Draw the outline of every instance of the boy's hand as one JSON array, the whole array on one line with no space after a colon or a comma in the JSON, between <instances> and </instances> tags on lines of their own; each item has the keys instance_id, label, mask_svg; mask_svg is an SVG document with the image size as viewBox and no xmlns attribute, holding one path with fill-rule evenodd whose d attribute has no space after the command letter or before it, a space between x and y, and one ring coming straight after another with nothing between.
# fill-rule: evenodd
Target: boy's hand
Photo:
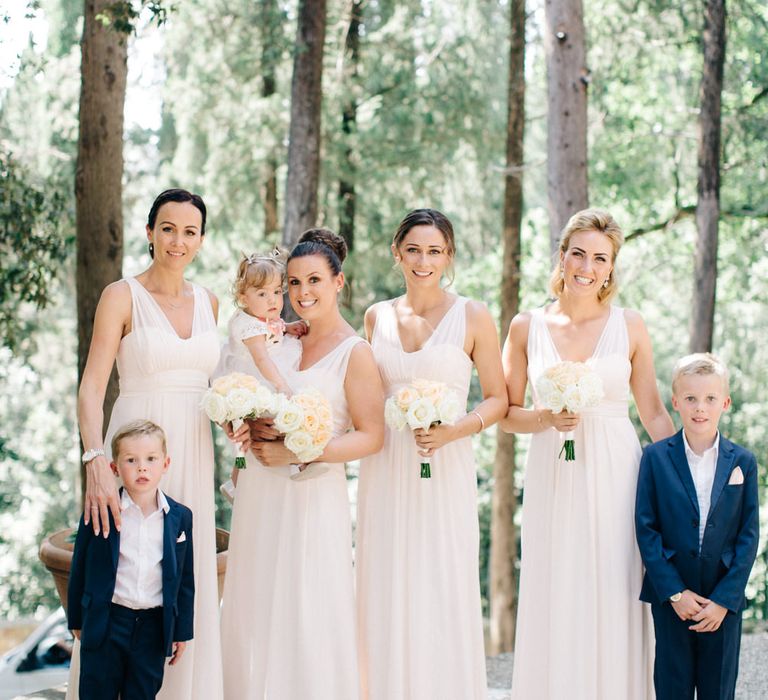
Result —
<instances>
[{"instance_id":1,"label":"boy's hand","mask_svg":"<svg viewBox=\"0 0 768 700\"><path fill-rule=\"evenodd\" d=\"M177 663L180 659L183 654L186 647L186 642L182 641L174 642L172 646L172 656L169 665L173 665Z\"/></svg>"},{"instance_id":2,"label":"boy's hand","mask_svg":"<svg viewBox=\"0 0 768 700\"><path fill-rule=\"evenodd\" d=\"M699 632L715 632L720 626L727 612L726 608L712 601L710 601L699 613L691 618L698 623L688 628L692 631Z\"/></svg>"},{"instance_id":3,"label":"boy's hand","mask_svg":"<svg viewBox=\"0 0 768 700\"><path fill-rule=\"evenodd\" d=\"M690 619L695 619L694 616L701 612L704 606L708 605L711 601L687 589L682 592L682 596L680 600L676 602L670 602L675 612L682 621L686 621Z\"/></svg>"},{"instance_id":4,"label":"boy's hand","mask_svg":"<svg viewBox=\"0 0 768 700\"><path fill-rule=\"evenodd\" d=\"M74 637L78 640L80 640L81 636L81 630L79 629L73 629L71 631Z\"/></svg>"}]
</instances>

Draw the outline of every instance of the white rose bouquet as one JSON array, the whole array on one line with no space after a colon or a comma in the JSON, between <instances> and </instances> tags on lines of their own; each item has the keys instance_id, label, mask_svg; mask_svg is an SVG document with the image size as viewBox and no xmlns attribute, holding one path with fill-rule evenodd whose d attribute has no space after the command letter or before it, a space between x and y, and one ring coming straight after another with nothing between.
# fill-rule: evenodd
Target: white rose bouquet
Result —
<instances>
[{"instance_id":1,"label":"white rose bouquet","mask_svg":"<svg viewBox=\"0 0 768 700\"><path fill-rule=\"evenodd\" d=\"M412 430L421 429L427 430L433 425L443 423L453 425L462 413L462 406L456 394L448 390L447 386L441 382L418 379L412 383L402 387L386 400L385 407L385 421L392 428L399 431L408 428ZM421 457L421 478L431 478L431 466L429 457Z\"/></svg>"},{"instance_id":2,"label":"white rose bouquet","mask_svg":"<svg viewBox=\"0 0 768 700\"><path fill-rule=\"evenodd\" d=\"M295 454L301 463L311 462L321 455L332 436L332 416L330 402L317 390L311 390L304 393L296 394L289 399L283 399L274 417L274 426L285 435L285 446Z\"/></svg>"},{"instance_id":3,"label":"white rose bouquet","mask_svg":"<svg viewBox=\"0 0 768 700\"><path fill-rule=\"evenodd\" d=\"M564 410L570 413L580 413L583 409L597 406L604 395L602 379L586 363L565 361L548 368L536 381L536 391L541 405L556 414ZM572 432L565 434L565 440L559 455L565 454L565 461L575 461L575 445Z\"/></svg>"},{"instance_id":4,"label":"white rose bouquet","mask_svg":"<svg viewBox=\"0 0 768 700\"><path fill-rule=\"evenodd\" d=\"M288 398L283 394L274 392L262 384L252 375L234 372L215 379L211 387L203 396L202 407L210 419L218 424L231 420L234 430L238 429L245 419L254 419L262 417L272 417L277 430L285 435L285 446L295 454L301 463L311 462L320 455L331 438L332 416L329 401L315 390L298 394ZM245 458L240 454L235 461L235 467L245 468Z\"/></svg>"},{"instance_id":5,"label":"white rose bouquet","mask_svg":"<svg viewBox=\"0 0 768 700\"><path fill-rule=\"evenodd\" d=\"M282 396L273 392L251 375L243 373L234 372L222 376L213 381L211 386L204 394L201 403L203 409L212 421L219 424L231 421L234 431L238 429L246 419L274 414ZM235 460L235 467L242 469L246 467L245 458L241 453Z\"/></svg>"}]
</instances>

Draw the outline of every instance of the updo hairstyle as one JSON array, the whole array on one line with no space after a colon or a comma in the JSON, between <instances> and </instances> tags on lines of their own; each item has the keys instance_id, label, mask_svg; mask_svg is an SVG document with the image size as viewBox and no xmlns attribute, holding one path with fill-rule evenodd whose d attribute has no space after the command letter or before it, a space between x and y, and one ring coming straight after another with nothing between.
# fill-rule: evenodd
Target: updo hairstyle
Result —
<instances>
[{"instance_id":1,"label":"updo hairstyle","mask_svg":"<svg viewBox=\"0 0 768 700\"><path fill-rule=\"evenodd\" d=\"M179 188L171 188L162 192L155 198L148 215L147 224L150 230L154 229L156 222L159 209L165 204L171 202L183 203L187 201L200 211L202 220L201 223L201 236L205 235L205 228L207 213L206 206L201 196ZM149 249L150 257L154 259L154 246L150 244Z\"/></svg>"},{"instance_id":2,"label":"updo hairstyle","mask_svg":"<svg viewBox=\"0 0 768 700\"><path fill-rule=\"evenodd\" d=\"M289 254L287 263L296 258L318 255L325 259L334 276L339 275L342 270L342 264L347 255L347 244L341 236L326 228L311 228L302 233L297 244Z\"/></svg>"},{"instance_id":3,"label":"updo hairstyle","mask_svg":"<svg viewBox=\"0 0 768 700\"><path fill-rule=\"evenodd\" d=\"M415 209L408 213L400 223L392 241L393 246L398 249L409 232L413 227L422 225L435 227L441 232L444 238L448 255L452 258L455 254L455 241L454 232L452 224L448 218L438 210L427 208Z\"/></svg>"},{"instance_id":4,"label":"updo hairstyle","mask_svg":"<svg viewBox=\"0 0 768 700\"><path fill-rule=\"evenodd\" d=\"M610 213L605 210L594 208L578 211L567 222L562 232L559 245L560 259L554 267L550 279L550 290L555 298L559 298L563 292L564 284L561 259L569 248L571 237L577 233L594 231L604 234L612 245L612 261L613 268L609 277L607 286L600 286L597 295L599 303L607 304L618 292L618 285L615 264L618 253L624 241L624 235L620 227Z\"/></svg>"}]
</instances>

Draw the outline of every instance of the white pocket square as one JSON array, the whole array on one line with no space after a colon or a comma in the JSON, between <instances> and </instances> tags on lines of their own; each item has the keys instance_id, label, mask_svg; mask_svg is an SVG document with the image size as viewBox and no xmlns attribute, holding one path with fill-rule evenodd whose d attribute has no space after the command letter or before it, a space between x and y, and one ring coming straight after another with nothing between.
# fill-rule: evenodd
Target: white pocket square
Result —
<instances>
[{"instance_id":1,"label":"white pocket square","mask_svg":"<svg viewBox=\"0 0 768 700\"><path fill-rule=\"evenodd\" d=\"M728 485L739 485L744 483L744 476L742 470L740 466L736 466L732 471L729 478Z\"/></svg>"},{"instance_id":2,"label":"white pocket square","mask_svg":"<svg viewBox=\"0 0 768 700\"><path fill-rule=\"evenodd\" d=\"M186 541L186 534L184 531L176 538L176 543L181 543Z\"/></svg>"}]
</instances>

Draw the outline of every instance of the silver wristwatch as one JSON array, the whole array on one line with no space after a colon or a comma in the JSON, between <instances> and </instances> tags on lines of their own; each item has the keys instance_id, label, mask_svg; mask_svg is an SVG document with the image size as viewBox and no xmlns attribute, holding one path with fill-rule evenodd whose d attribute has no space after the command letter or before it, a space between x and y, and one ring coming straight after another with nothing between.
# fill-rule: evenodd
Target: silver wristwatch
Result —
<instances>
[{"instance_id":1,"label":"silver wristwatch","mask_svg":"<svg viewBox=\"0 0 768 700\"><path fill-rule=\"evenodd\" d=\"M679 602L681 600L682 596L682 592L677 592L669 597L669 601L673 603Z\"/></svg>"},{"instance_id":2,"label":"silver wristwatch","mask_svg":"<svg viewBox=\"0 0 768 700\"><path fill-rule=\"evenodd\" d=\"M86 464L91 461L98 456L102 456L106 454L103 448L94 448L86 451L82 456L82 463Z\"/></svg>"}]
</instances>

